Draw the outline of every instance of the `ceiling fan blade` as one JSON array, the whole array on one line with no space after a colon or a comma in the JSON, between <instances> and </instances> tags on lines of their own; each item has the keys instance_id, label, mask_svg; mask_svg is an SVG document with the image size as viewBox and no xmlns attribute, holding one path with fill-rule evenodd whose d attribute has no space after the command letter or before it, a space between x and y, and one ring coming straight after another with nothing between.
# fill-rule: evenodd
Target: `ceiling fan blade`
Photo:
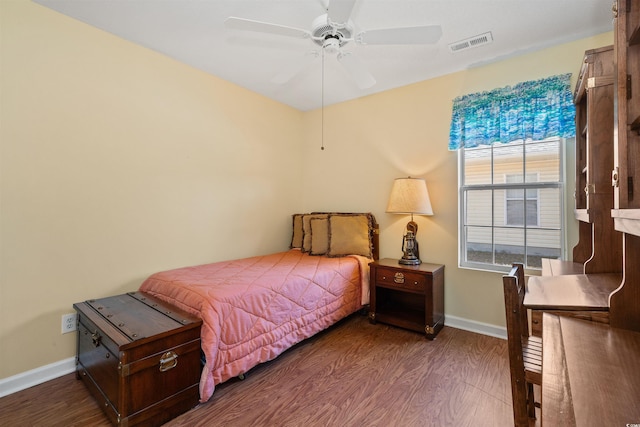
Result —
<instances>
[{"instance_id":1,"label":"ceiling fan blade","mask_svg":"<svg viewBox=\"0 0 640 427\"><path fill-rule=\"evenodd\" d=\"M310 33L307 31L302 29L270 23L235 17L230 17L225 20L225 27L231 29L273 34L290 37L301 38L305 38L310 37Z\"/></svg>"},{"instance_id":2,"label":"ceiling fan blade","mask_svg":"<svg viewBox=\"0 0 640 427\"><path fill-rule=\"evenodd\" d=\"M356 0L331 0L329 4L328 11L328 18L331 23L339 25L347 23L350 17L353 8L355 4Z\"/></svg>"},{"instance_id":3,"label":"ceiling fan blade","mask_svg":"<svg viewBox=\"0 0 640 427\"><path fill-rule=\"evenodd\" d=\"M303 59L293 66L288 68L281 71L271 79L271 82L278 85L282 85L288 82L311 66L313 62L320 54L316 51L312 51L307 53Z\"/></svg>"},{"instance_id":4,"label":"ceiling fan blade","mask_svg":"<svg viewBox=\"0 0 640 427\"><path fill-rule=\"evenodd\" d=\"M338 60L351 75L360 89L366 89L376 85L376 80L368 71L364 66L351 52L348 53L339 53L337 57Z\"/></svg>"},{"instance_id":5,"label":"ceiling fan blade","mask_svg":"<svg viewBox=\"0 0 640 427\"><path fill-rule=\"evenodd\" d=\"M361 44L431 44L437 42L442 35L442 28L438 25L432 26L424 26L397 28L384 29L364 31L356 35L356 41Z\"/></svg>"}]
</instances>

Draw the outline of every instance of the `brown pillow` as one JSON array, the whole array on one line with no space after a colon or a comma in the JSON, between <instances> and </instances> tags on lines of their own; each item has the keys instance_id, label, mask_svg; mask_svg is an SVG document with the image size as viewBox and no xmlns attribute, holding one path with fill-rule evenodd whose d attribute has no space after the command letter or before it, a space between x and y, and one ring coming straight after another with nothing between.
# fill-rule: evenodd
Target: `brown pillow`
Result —
<instances>
[{"instance_id":1,"label":"brown pillow","mask_svg":"<svg viewBox=\"0 0 640 427\"><path fill-rule=\"evenodd\" d=\"M310 218L311 238L311 244L310 255L324 255L327 253L329 244L328 223L328 218Z\"/></svg>"},{"instance_id":2,"label":"brown pillow","mask_svg":"<svg viewBox=\"0 0 640 427\"><path fill-rule=\"evenodd\" d=\"M302 216L303 228L303 237L302 252L311 252L312 235L311 226L310 222L312 218L327 218L327 214L316 213L312 214L305 214Z\"/></svg>"},{"instance_id":3,"label":"brown pillow","mask_svg":"<svg viewBox=\"0 0 640 427\"><path fill-rule=\"evenodd\" d=\"M303 229L302 214L293 214L292 216L293 230L291 243L289 248L302 248L303 240Z\"/></svg>"},{"instance_id":4,"label":"brown pillow","mask_svg":"<svg viewBox=\"0 0 640 427\"><path fill-rule=\"evenodd\" d=\"M372 224L370 214L331 214L328 219L329 227L329 247L327 255L331 257L336 257L354 254L372 258L372 251L371 232Z\"/></svg>"}]
</instances>

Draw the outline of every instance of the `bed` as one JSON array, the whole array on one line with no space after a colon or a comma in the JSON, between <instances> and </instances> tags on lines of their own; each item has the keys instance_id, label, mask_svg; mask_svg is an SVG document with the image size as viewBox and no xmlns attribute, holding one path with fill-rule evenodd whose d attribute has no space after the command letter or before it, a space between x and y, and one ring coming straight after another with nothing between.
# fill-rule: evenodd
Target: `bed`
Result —
<instances>
[{"instance_id":1,"label":"bed","mask_svg":"<svg viewBox=\"0 0 640 427\"><path fill-rule=\"evenodd\" d=\"M200 402L206 402L211 398L217 385L231 378L243 375L258 364L271 360L295 344L312 336L367 305L369 297L369 283L368 263L377 258L377 225L372 213L313 213L292 215L293 230L290 250L260 256L176 269L153 274L142 283L140 290L178 307L203 319L201 337L204 365L200 382Z\"/></svg>"}]
</instances>

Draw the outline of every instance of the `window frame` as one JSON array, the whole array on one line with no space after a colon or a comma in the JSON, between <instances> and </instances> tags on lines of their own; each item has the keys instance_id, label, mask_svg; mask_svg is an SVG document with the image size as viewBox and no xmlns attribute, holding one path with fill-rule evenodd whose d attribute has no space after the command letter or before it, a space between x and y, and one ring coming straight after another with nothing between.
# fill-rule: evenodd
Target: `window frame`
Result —
<instances>
[{"instance_id":1,"label":"window frame","mask_svg":"<svg viewBox=\"0 0 640 427\"><path fill-rule=\"evenodd\" d=\"M523 252L526 261L527 257L527 229L543 230L547 229L559 231L560 256L564 259L566 252L567 227L566 218L567 205L566 194L566 175L565 154L567 139L560 137L553 137L538 141L526 140L523 144L532 144L557 141L559 145L558 154L559 169L558 174L558 181L546 182L502 183L478 184L462 185L465 181L465 156L466 148L458 149L458 219L459 225L458 248L458 268L496 272L508 272L512 266L492 263L485 263L466 260L468 243L466 233L466 211L465 196L469 190L478 191L504 191L506 200L506 190L513 189L524 189L526 202L526 190L558 189L559 229L540 226L540 191L537 191L538 209L538 226L529 226L525 224L519 226L507 225L505 216L505 224L495 224L495 195L491 196L491 226L485 226L491 228L491 250L495 262L496 245L494 234L494 228L522 228L524 232ZM527 177L527 149L522 150L522 169L523 177ZM539 274L541 269L525 265L526 274ZM495 158L492 153L490 168L491 180L494 181L494 174ZM500 147L500 143L489 146L484 146L481 148L491 148Z\"/></svg>"}]
</instances>

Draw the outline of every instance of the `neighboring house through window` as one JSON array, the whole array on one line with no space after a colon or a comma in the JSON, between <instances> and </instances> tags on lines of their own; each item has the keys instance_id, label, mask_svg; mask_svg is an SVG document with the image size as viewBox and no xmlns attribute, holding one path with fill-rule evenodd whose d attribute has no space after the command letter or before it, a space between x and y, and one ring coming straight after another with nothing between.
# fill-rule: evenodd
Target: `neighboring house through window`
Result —
<instances>
[{"instance_id":1,"label":"neighboring house through window","mask_svg":"<svg viewBox=\"0 0 640 427\"><path fill-rule=\"evenodd\" d=\"M459 150L459 265L464 267L507 272L513 262L521 262L529 269L540 269L542 258L561 258L564 251L564 214L563 151L564 139L575 135L574 110L569 84L569 74L482 93L455 99L451 129L450 148Z\"/></svg>"},{"instance_id":2,"label":"neighboring house through window","mask_svg":"<svg viewBox=\"0 0 640 427\"><path fill-rule=\"evenodd\" d=\"M460 262L461 266L499 270L510 266L514 262L523 262L529 269L541 268L541 258L561 258L563 246L563 221L562 142L558 137L541 141L517 141L507 144L500 144L460 150Z\"/></svg>"},{"instance_id":3,"label":"neighboring house through window","mask_svg":"<svg viewBox=\"0 0 640 427\"><path fill-rule=\"evenodd\" d=\"M538 189L532 189L516 188L518 189L507 189L505 192L505 211L504 215L505 221L505 225L521 226L526 224L528 227L539 226L539 201L538 199L539 193ZM522 183L522 175L518 174L506 174L504 183L513 183L517 184ZM532 174L528 172L526 182L537 182L537 173Z\"/></svg>"}]
</instances>

